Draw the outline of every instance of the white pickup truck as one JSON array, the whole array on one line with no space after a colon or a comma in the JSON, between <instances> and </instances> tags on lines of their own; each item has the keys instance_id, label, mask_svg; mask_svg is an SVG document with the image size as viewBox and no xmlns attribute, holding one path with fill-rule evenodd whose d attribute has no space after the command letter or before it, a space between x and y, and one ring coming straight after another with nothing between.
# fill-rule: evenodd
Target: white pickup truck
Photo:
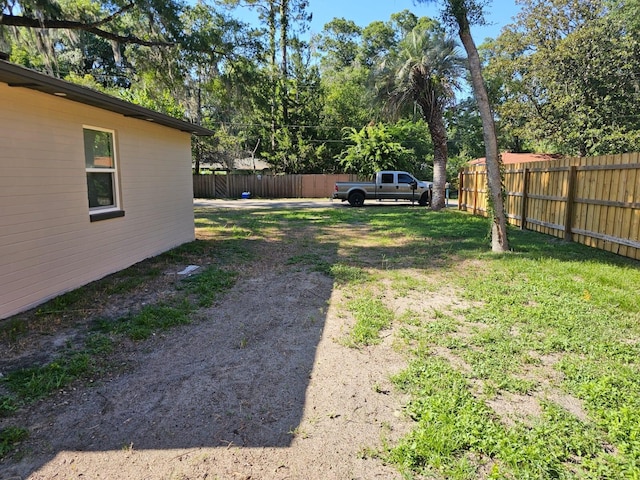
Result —
<instances>
[{"instance_id":1,"label":"white pickup truck","mask_svg":"<svg viewBox=\"0 0 640 480\"><path fill-rule=\"evenodd\" d=\"M420 181L407 172L399 171L382 171L375 174L375 182L336 182L332 198L350 202L350 206L359 207L364 204L365 199L388 200L399 200L416 201L423 206L429 205L431 201L432 182Z\"/></svg>"}]
</instances>

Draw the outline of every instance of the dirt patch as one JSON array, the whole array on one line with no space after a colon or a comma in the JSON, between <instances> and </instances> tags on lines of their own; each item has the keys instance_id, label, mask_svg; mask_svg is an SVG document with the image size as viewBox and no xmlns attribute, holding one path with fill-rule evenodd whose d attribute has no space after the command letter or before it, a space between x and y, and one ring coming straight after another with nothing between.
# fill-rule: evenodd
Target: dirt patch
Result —
<instances>
[{"instance_id":1,"label":"dirt patch","mask_svg":"<svg viewBox=\"0 0 640 480\"><path fill-rule=\"evenodd\" d=\"M243 268L235 285L212 307L198 311L198 320L140 342L123 341L119 346L112 372L91 382L75 384L0 421L0 427L19 425L29 429L29 439L22 445L20 453L5 460L0 468L0 478L24 479L81 478L165 478L286 479L401 478L395 469L374 456L385 440L396 440L410 425L401 412L404 399L393 391L388 377L406 366L406 359L392 347L392 334L380 345L360 349L348 348L342 341L353 321L339 309L341 293L329 276L300 265L288 265L282 260L299 251L299 244L261 243L256 259ZM3 344L1 369L43 360L44 356L83 339L93 315L116 315L129 305L155 301L175 289L171 277L163 276L126 298L118 308L112 301L84 316L40 332L36 329L21 339L21 346ZM183 265L169 266L179 271Z\"/></svg>"}]
</instances>

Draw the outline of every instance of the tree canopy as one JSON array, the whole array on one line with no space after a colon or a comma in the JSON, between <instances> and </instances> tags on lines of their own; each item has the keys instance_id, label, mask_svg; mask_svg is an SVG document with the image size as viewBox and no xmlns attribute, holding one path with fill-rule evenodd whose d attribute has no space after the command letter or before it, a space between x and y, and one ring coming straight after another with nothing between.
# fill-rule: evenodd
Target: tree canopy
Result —
<instances>
[{"instance_id":1,"label":"tree canopy","mask_svg":"<svg viewBox=\"0 0 640 480\"><path fill-rule=\"evenodd\" d=\"M334 18L312 37L307 33L311 12L307 0L214 0L185 3L181 0L0 0L0 50L15 62L208 127L219 133L211 139L194 139L194 155L202 165L215 162L230 165L231 159L256 154L269 160L276 172L342 172L361 161L347 161L365 133L393 153L394 162L415 174L432 176L444 151L455 158L455 164L484 155L485 145L479 105L470 88L452 89L453 82L470 83L471 76L447 75L423 67L424 78L444 102L437 105L441 134L436 142L424 113L434 109L404 83L412 77L381 76L384 67L399 74L419 65L419 42L434 43L454 32L462 11L468 23L480 22L488 1L456 0L442 2L442 19L420 18L408 9L363 26L347 18ZM587 155L622 152L640 149L640 116L637 112L640 88L639 0L551 0L522 0L522 13L494 39L478 47L483 82L492 106L489 114L495 119L500 150ZM254 8L262 23L251 25L238 20L237 8ZM372 161L355 169L367 172L380 163ZM446 168L446 180L455 182L455 171ZM426 138L407 140L409 130ZM427 65L445 67L447 62L431 60ZM397 100L397 108L392 116L389 109Z\"/></svg>"},{"instance_id":2,"label":"tree canopy","mask_svg":"<svg viewBox=\"0 0 640 480\"><path fill-rule=\"evenodd\" d=\"M640 89L640 41L638 28L630 28L630 19L626 14L631 3L616 7L603 0L595 0L587 2L524 0L522 12L514 24L506 28L490 48L491 52L487 67L489 77L498 80L498 115L507 131L513 136L524 140L528 148L579 156L596 155L638 150L640 146L640 117L637 112Z\"/></svg>"}]
</instances>

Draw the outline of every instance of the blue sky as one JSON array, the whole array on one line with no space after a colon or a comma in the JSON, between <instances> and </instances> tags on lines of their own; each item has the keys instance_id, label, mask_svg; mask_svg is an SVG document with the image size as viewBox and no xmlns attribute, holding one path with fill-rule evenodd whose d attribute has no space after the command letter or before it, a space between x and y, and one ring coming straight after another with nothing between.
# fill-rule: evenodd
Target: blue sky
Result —
<instances>
[{"instance_id":1,"label":"blue sky","mask_svg":"<svg viewBox=\"0 0 640 480\"><path fill-rule=\"evenodd\" d=\"M309 0L309 10L313 15L310 33L312 34L321 32L324 25L334 18L339 17L354 21L358 26L364 27L375 20L388 21L391 14L408 9L418 16L426 16L438 18L440 8L437 1L428 3L416 3L412 0ZM520 11L520 7L516 5L515 0L494 0L485 8L486 18L489 25L482 27L472 26L472 34L476 43L480 44L485 38L490 37L494 38L498 36L502 27L513 22L512 18ZM244 9L239 9L234 12L235 17L250 22L256 17L254 13Z\"/></svg>"}]
</instances>

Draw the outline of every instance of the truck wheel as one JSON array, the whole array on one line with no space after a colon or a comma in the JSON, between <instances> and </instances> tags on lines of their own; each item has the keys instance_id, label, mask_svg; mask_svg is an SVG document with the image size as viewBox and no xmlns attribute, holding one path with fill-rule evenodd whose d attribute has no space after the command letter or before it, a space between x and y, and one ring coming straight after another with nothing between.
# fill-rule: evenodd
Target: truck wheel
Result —
<instances>
[{"instance_id":1,"label":"truck wheel","mask_svg":"<svg viewBox=\"0 0 640 480\"><path fill-rule=\"evenodd\" d=\"M419 205L421 206L425 206L429 205L429 192L424 192L421 196L419 200Z\"/></svg>"},{"instance_id":2,"label":"truck wheel","mask_svg":"<svg viewBox=\"0 0 640 480\"><path fill-rule=\"evenodd\" d=\"M348 201L351 206L355 207L359 207L363 206L365 198L363 194L360 192L354 192L349 195Z\"/></svg>"}]
</instances>

